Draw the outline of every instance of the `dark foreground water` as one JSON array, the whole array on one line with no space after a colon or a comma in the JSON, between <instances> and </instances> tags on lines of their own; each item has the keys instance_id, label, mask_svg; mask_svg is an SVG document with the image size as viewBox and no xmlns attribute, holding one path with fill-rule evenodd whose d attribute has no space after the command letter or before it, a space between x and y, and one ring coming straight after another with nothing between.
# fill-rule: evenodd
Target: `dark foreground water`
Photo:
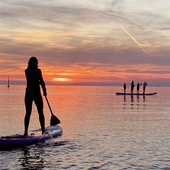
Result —
<instances>
[{"instance_id":1,"label":"dark foreground water","mask_svg":"<svg viewBox=\"0 0 170 170\"><path fill-rule=\"evenodd\" d=\"M56 139L49 141L43 145L33 146L23 149L17 149L9 151L0 151L0 169L5 170L9 169L14 170L34 169L51 170L61 169L78 170L91 170L95 169L104 170L122 170L126 169L133 170L170 170L170 88L160 87L148 87L147 92L153 92L157 90L158 94L154 96L139 97L135 96L133 98L130 96L124 97L115 95L116 91L122 92L122 87L98 87L58 86L47 86L48 98L52 107L54 114L58 116L62 122L60 125L63 129L63 135ZM25 113L24 102L24 86L11 86L8 91L7 86L0 86L0 136L19 133L23 133L23 118ZM38 115L34 106L29 129L31 130L39 128ZM44 99L44 108L47 127L49 124L50 116L50 112Z\"/></svg>"}]
</instances>

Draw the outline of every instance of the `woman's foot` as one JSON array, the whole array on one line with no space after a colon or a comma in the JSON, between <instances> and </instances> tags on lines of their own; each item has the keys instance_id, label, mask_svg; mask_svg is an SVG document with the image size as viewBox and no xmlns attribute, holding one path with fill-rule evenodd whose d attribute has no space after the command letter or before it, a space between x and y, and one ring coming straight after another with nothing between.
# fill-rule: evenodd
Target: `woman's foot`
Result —
<instances>
[{"instance_id":1,"label":"woman's foot","mask_svg":"<svg viewBox=\"0 0 170 170\"><path fill-rule=\"evenodd\" d=\"M46 133L45 132L45 129L42 129L42 134Z\"/></svg>"},{"instance_id":2,"label":"woman's foot","mask_svg":"<svg viewBox=\"0 0 170 170\"><path fill-rule=\"evenodd\" d=\"M27 134L25 131L24 136L28 136L28 132Z\"/></svg>"}]
</instances>

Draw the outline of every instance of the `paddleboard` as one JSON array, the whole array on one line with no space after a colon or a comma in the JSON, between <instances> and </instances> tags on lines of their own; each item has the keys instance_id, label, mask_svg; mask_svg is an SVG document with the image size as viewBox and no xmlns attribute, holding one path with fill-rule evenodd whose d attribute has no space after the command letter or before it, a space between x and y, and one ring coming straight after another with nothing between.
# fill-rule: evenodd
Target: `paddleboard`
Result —
<instances>
[{"instance_id":1,"label":"paddleboard","mask_svg":"<svg viewBox=\"0 0 170 170\"><path fill-rule=\"evenodd\" d=\"M23 148L27 146L35 144L44 143L44 142L53 138L57 138L57 137L62 135L62 128L60 126L56 125L54 126L49 126L45 128L46 130L47 131L43 134L39 133L41 132L31 133L30 135L26 136L18 134L13 135L9 136L1 136L0 139L0 150L5 150L19 148Z\"/></svg>"},{"instance_id":2,"label":"paddleboard","mask_svg":"<svg viewBox=\"0 0 170 170\"><path fill-rule=\"evenodd\" d=\"M149 93L128 93L116 92L116 95L144 95L142 96L149 95L153 95L157 94L157 92Z\"/></svg>"}]
</instances>

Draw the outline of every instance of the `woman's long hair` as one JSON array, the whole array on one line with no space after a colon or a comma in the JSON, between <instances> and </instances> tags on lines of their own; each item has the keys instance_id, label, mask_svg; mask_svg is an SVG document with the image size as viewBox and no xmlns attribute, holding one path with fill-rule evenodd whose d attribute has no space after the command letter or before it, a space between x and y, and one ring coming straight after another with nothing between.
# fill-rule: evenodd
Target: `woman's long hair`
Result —
<instances>
[{"instance_id":1,"label":"woman's long hair","mask_svg":"<svg viewBox=\"0 0 170 170\"><path fill-rule=\"evenodd\" d=\"M38 59L37 58L33 56L33 57L30 58L28 62L28 68L37 68L38 66Z\"/></svg>"}]
</instances>

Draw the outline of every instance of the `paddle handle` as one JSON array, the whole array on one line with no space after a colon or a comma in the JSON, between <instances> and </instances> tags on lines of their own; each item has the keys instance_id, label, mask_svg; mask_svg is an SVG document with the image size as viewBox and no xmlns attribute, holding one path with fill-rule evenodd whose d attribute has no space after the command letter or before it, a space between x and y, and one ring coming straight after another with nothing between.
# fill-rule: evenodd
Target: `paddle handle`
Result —
<instances>
[{"instance_id":1,"label":"paddle handle","mask_svg":"<svg viewBox=\"0 0 170 170\"><path fill-rule=\"evenodd\" d=\"M47 98L47 96L45 96L45 98L49 107L51 114L54 115L52 111L51 107Z\"/></svg>"}]
</instances>

